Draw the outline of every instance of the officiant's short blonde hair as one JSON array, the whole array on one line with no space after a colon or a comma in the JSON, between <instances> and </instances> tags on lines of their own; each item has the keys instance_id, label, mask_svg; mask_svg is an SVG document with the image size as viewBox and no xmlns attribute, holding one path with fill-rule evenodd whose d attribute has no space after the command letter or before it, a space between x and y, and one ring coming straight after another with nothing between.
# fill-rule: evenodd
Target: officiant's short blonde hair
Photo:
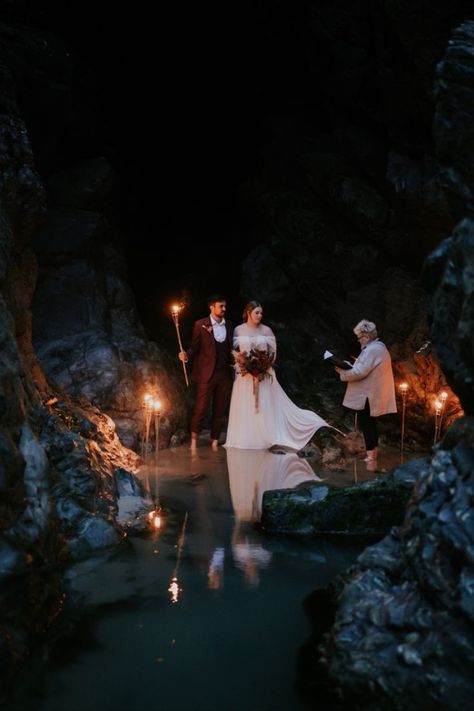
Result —
<instances>
[{"instance_id":1,"label":"officiant's short blonde hair","mask_svg":"<svg viewBox=\"0 0 474 711\"><path fill-rule=\"evenodd\" d=\"M377 333L376 324L368 320L363 319L353 328L353 332L358 338L362 336L366 336L373 340L377 338Z\"/></svg>"}]
</instances>

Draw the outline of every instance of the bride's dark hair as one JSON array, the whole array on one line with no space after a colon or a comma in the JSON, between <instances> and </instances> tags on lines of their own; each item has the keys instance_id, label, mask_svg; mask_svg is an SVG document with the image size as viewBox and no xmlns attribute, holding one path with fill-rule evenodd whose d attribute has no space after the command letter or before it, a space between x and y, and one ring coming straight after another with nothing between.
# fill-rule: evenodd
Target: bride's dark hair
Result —
<instances>
[{"instance_id":1,"label":"bride's dark hair","mask_svg":"<svg viewBox=\"0 0 474 711\"><path fill-rule=\"evenodd\" d=\"M248 314L256 308L258 307L262 307L262 305L257 301L253 300L248 302L244 308L242 315L243 322L247 322L248 318Z\"/></svg>"}]
</instances>

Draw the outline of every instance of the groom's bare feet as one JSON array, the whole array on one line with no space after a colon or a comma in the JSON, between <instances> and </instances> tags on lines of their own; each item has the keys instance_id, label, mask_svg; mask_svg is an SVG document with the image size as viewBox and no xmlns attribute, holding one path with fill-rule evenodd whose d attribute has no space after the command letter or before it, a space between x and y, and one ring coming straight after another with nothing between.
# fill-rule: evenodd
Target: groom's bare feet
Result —
<instances>
[{"instance_id":1,"label":"groom's bare feet","mask_svg":"<svg viewBox=\"0 0 474 711\"><path fill-rule=\"evenodd\" d=\"M211 443L211 447L213 451L218 451L219 446L218 441L217 439L213 439Z\"/></svg>"}]
</instances>

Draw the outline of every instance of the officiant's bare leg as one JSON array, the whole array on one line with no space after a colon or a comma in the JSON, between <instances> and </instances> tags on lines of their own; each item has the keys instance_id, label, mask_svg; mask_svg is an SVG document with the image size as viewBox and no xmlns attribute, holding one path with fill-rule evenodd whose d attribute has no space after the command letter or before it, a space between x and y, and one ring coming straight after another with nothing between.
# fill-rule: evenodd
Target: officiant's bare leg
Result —
<instances>
[{"instance_id":1,"label":"officiant's bare leg","mask_svg":"<svg viewBox=\"0 0 474 711\"><path fill-rule=\"evenodd\" d=\"M378 435L376 418L370 416L370 408L368 400L366 400L364 410L358 411L360 427L362 431L366 448L366 456L365 461L372 464L377 463L378 449Z\"/></svg>"}]
</instances>

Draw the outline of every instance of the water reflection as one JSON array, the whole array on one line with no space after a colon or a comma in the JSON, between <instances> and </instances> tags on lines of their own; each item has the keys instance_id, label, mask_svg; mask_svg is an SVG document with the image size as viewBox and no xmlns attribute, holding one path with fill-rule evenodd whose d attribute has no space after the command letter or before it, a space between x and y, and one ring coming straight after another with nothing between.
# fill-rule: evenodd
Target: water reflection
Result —
<instances>
[{"instance_id":1,"label":"water reflection","mask_svg":"<svg viewBox=\"0 0 474 711\"><path fill-rule=\"evenodd\" d=\"M294 453L274 454L267 450L251 450L231 448L227 450L227 462L232 503L236 518L242 521L260 521L263 493L269 490L294 488L304 483L315 483L323 481L314 472L309 463Z\"/></svg>"},{"instance_id":2,"label":"water reflection","mask_svg":"<svg viewBox=\"0 0 474 711\"><path fill-rule=\"evenodd\" d=\"M266 490L293 488L301 484L321 482L320 478L316 476L308 462L300 458L294 453L274 454L266 450L250 450L231 448L227 449L227 463L231 498L235 521L231 537L231 549L234 565L243 572L245 583L250 587L258 587L260 580L259 571L268 567L272 558L272 553L266 549L258 539L257 532L248 525L260 521L263 495ZM208 568L208 587L212 589L222 588L224 584L224 573L225 551L224 547L216 547L213 552Z\"/></svg>"}]
</instances>

